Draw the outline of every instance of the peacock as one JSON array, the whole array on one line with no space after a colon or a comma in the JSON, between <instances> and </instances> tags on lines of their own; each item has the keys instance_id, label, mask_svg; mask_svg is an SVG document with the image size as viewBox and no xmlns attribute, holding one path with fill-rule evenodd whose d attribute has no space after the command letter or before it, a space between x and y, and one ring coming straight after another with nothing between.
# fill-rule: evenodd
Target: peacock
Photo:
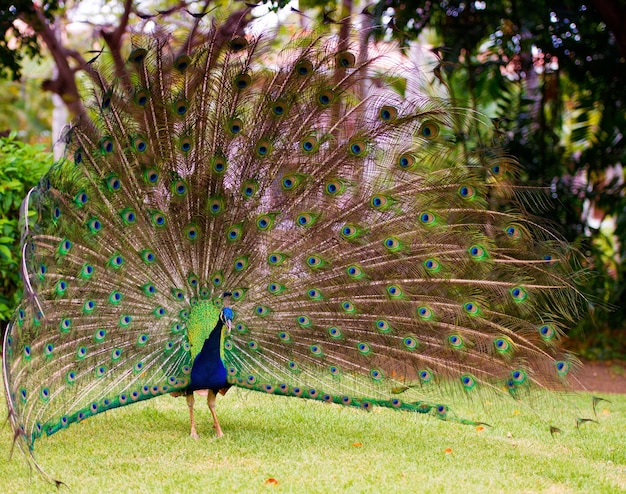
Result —
<instances>
[{"instance_id":1,"label":"peacock","mask_svg":"<svg viewBox=\"0 0 626 494\"><path fill-rule=\"evenodd\" d=\"M579 361L562 347L564 332L576 322L587 300L578 287L578 254L536 212L546 202L541 193L516 184L518 168L515 160L471 130L486 124L482 117L429 90L436 80L394 49L378 46L374 55L359 53L356 43L317 29L300 30L286 46L278 50L267 35L254 35L217 24L191 30L182 39L150 19L156 28L132 34L124 60L110 60L103 54L87 66L89 110L74 121L66 135L67 153L23 200L23 262L24 296L6 332L3 348L4 387L15 442L32 457L35 442L99 413L166 394L187 396L194 435L193 392L206 389L217 435L222 435L215 411L216 396L232 387L365 409L384 407L473 424L491 421L486 408L476 407L475 417L457 415L456 406L479 396L504 395L534 408L541 391L566 388Z\"/></svg>"}]
</instances>

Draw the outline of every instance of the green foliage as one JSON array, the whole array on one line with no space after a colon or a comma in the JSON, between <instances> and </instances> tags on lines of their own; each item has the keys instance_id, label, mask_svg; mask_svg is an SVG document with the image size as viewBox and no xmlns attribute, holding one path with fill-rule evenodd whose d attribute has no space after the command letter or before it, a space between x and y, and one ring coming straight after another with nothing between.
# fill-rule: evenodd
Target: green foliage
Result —
<instances>
[{"instance_id":1,"label":"green foliage","mask_svg":"<svg viewBox=\"0 0 626 494\"><path fill-rule=\"evenodd\" d=\"M9 129L16 129L20 139L31 143L37 142L49 143L51 138L52 94L41 90L42 78L31 78L33 72L29 72L29 77L23 77L21 81L0 81L0 132L4 132Z\"/></svg>"},{"instance_id":2,"label":"green foliage","mask_svg":"<svg viewBox=\"0 0 626 494\"><path fill-rule=\"evenodd\" d=\"M0 7L0 54L0 78L9 77L15 80L21 78L22 64L25 56L35 59L41 55L41 51L37 34L23 25L17 24L21 29L15 27L17 21L27 20L37 25L41 23L41 19L52 21L60 5L58 0L44 0L36 3L29 0L15 0L4 3Z\"/></svg>"},{"instance_id":3,"label":"green foliage","mask_svg":"<svg viewBox=\"0 0 626 494\"><path fill-rule=\"evenodd\" d=\"M21 282L19 273L20 251L19 209L22 201L30 188L35 185L46 172L52 164L52 154L44 151L43 145L33 146L17 141L14 133L8 137L0 139L0 277L1 281L0 304L0 321L8 320L19 300L21 289Z\"/></svg>"}]
</instances>

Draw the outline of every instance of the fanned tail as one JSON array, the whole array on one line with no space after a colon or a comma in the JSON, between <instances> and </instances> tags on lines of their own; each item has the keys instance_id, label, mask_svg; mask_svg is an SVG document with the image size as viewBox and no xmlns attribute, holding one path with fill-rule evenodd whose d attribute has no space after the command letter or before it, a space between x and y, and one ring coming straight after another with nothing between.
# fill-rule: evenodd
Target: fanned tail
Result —
<instances>
[{"instance_id":1,"label":"fanned tail","mask_svg":"<svg viewBox=\"0 0 626 494\"><path fill-rule=\"evenodd\" d=\"M559 345L566 329L577 319L585 299L577 288L576 252L528 209L544 200L515 185L516 160L470 139L477 115L419 91L421 72L385 53L363 60L332 38L315 32L303 34L280 53L272 52L267 41L217 26L205 33L195 29L182 45L160 30L151 36L133 35L127 61L90 67L92 108L69 132L68 159L56 165L26 200L23 213L36 212L24 235L24 275L28 294L9 326L4 347L5 386L12 425L29 451L36 439L106 410L186 388L198 347L218 321L224 291L233 292L233 334L222 339L222 356L230 384L259 391L362 407L384 406L480 424L492 419L455 417L454 404L501 394L529 403L544 390L561 389L578 362Z\"/></svg>"}]
</instances>

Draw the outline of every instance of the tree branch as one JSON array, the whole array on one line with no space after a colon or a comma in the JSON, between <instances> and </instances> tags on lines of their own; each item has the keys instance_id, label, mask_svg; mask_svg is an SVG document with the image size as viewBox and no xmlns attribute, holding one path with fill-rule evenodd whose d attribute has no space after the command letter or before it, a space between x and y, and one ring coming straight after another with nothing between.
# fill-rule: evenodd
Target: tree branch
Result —
<instances>
[{"instance_id":1,"label":"tree branch","mask_svg":"<svg viewBox=\"0 0 626 494\"><path fill-rule=\"evenodd\" d=\"M53 80L46 80L42 85L42 89L54 92L60 96L72 114L76 116L82 115L85 111L84 107L81 100L75 78L75 74L76 70L71 67L69 63L69 58L76 60L79 64L84 66L84 59L77 53L71 50L66 49L60 42L57 37L54 30L49 23L36 4L33 4L33 9L32 13L23 13L18 18L29 25L42 39L47 47L53 58L58 70L58 76Z\"/></svg>"}]
</instances>

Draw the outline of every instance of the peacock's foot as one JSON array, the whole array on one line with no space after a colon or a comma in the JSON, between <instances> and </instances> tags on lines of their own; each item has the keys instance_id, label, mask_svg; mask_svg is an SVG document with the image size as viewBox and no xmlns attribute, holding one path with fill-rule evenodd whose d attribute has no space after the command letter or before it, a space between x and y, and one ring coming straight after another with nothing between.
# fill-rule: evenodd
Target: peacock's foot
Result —
<instances>
[{"instance_id":1,"label":"peacock's foot","mask_svg":"<svg viewBox=\"0 0 626 494\"><path fill-rule=\"evenodd\" d=\"M199 439L199 436L195 430L192 430L190 434L190 437L193 439Z\"/></svg>"}]
</instances>

